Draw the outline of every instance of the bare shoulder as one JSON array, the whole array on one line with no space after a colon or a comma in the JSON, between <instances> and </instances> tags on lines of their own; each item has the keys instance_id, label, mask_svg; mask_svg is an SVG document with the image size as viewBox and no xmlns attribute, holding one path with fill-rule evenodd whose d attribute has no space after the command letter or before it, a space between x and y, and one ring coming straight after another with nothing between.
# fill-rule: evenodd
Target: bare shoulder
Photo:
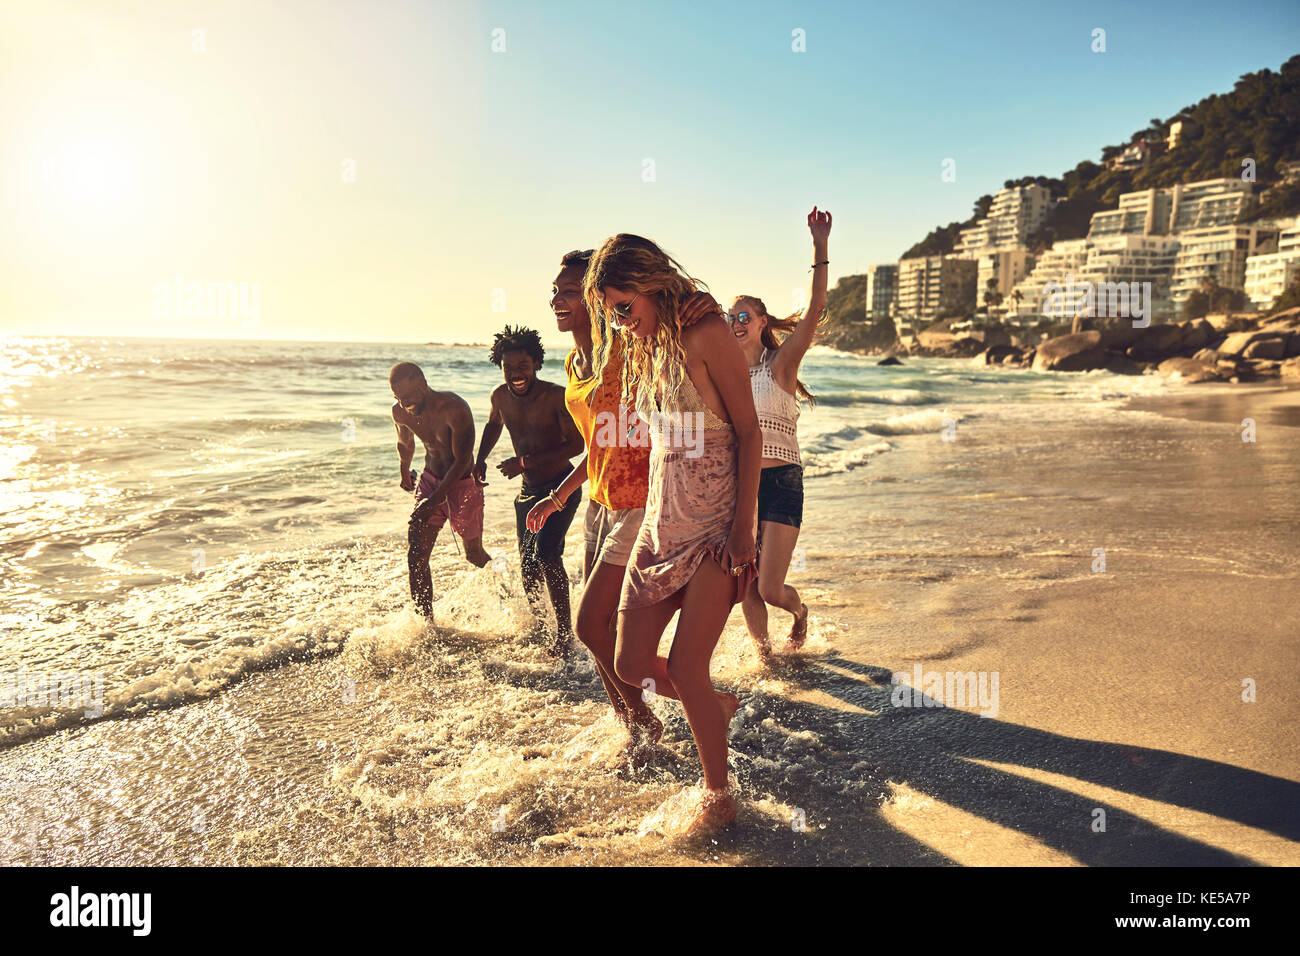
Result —
<instances>
[{"instance_id":1,"label":"bare shoulder","mask_svg":"<svg viewBox=\"0 0 1300 956\"><path fill-rule=\"evenodd\" d=\"M399 424L406 424L407 417L399 402L395 402L392 407L391 411L393 420Z\"/></svg>"},{"instance_id":2,"label":"bare shoulder","mask_svg":"<svg viewBox=\"0 0 1300 956\"><path fill-rule=\"evenodd\" d=\"M708 366L720 359L726 361L740 354L738 344L729 326L720 316L713 314L701 319L696 323L683 331L682 340L683 347L690 356L694 356Z\"/></svg>"},{"instance_id":3,"label":"bare shoulder","mask_svg":"<svg viewBox=\"0 0 1300 956\"><path fill-rule=\"evenodd\" d=\"M442 392L439 398L439 413L449 421L466 422L472 422L472 413L466 400L456 393L452 392Z\"/></svg>"},{"instance_id":4,"label":"bare shoulder","mask_svg":"<svg viewBox=\"0 0 1300 956\"><path fill-rule=\"evenodd\" d=\"M506 385L503 381L494 388L490 396L490 403L495 406L505 393Z\"/></svg>"},{"instance_id":5,"label":"bare shoulder","mask_svg":"<svg viewBox=\"0 0 1300 956\"><path fill-rule=\"evenodd\" d=\"M701 356L706 357L716 348L729 342L734 346L735 338L726 322L718 314L709 314L682 331L682 343L684 348L692 351L701 350Z\"/></svg>"}]
</instances>

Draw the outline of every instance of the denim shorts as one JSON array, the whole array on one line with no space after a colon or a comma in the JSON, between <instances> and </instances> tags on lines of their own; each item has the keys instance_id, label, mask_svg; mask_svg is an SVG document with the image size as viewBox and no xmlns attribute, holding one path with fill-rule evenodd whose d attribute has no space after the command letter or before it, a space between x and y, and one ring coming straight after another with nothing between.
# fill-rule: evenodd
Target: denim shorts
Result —
<instances>
[{"instance_id":1,"label":"denim shorts","mask_svg":"<svg viewBox=\"0 0 1300 956\"><path fill-rule=\"evenodd\" d=\"M758 519L760 523L765 521L800 527L802 519L804 494L803 489L803 470L800 464L783 465L761 469L758 496Z\"/></svg>"}]
</instances>

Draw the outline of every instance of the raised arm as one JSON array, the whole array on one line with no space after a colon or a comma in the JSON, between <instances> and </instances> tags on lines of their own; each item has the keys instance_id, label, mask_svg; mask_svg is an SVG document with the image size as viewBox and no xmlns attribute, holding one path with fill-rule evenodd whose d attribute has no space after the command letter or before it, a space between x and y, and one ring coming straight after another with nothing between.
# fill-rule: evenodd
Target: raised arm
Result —
<instances>
[{"instance_id":1,"label":"raised arm","mask_svg":"<svg viewBox=\"0 0 1300 956\"><path fill-rule=\"evenodd\" d=\"M792 391L800 363L810 347L826 303L829 268L827 264L828 238L832 222L831 213L818 211L815 206L806 219L813 242L812 272L807 306L795 328L780 346L773 360L773 374Z\"/></svg>"}]
</instances>

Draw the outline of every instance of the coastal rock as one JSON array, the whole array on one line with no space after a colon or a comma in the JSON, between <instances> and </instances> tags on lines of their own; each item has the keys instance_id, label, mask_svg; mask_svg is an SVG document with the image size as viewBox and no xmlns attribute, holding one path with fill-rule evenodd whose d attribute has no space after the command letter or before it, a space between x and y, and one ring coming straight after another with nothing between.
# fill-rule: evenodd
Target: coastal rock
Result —
<instances>
[{"instance_id":1,"label":"coastal rock","mask_svg":"<svg viewBox=\"0 0 1300 956\"><path fill-rule=\"evenodd\" d=\"M1123 351L1136 342L1143 334L1145 329L1133 326L1132 320L1123 320L1100 330L1104 349Z\"/></svg>"},{"instance_id":2,"label":"coastal rock","mask_svg":"<svg viewBox=\"0 0 1300 956\"><path fill-rule=\"evenodd\" d=\"M877 366L900 366L904 364L895 356L888 356L877 362Z\"/></svg>"},{"instance_id":3,"label":"coastal rock","mask_svg":"<svg viewBox=\"0 0 1300 956\"><path fill-rule=\"evenodd\" d=\"M945 330L933 330L927 329L919 332L916 337L921 347L931 352L940 352L952 348L957 340L955 335Z\"/></svg>"},{"instance_id":4,"label":"coastal rock","mask_svg":"<svg viewBox=\"0 0 1300 956\"><path fill-rule=\"evenodd\" d=\"M1022 354L1020 349L1010 345L998 344L987 348L972 359L972 364L978 366L1001 364L1006 364L1009 360L1017 362Z\"/></svg>"},{"instance_id":5,"label":"coastal rock","mask_svg":"<svg viewBox=\"0 0 1300 956\"><path fill-rule=\"evenodd\" d=\"M1217 335L1216 331L1209 323L1202 319L1197 319L1183 325L1184 332L1181 344L1182 350L1192 350L1201 349L1211 342Z\"/></svg>"},{"instance_id":6,"label":"coastal rock","mask_svg":"<svg viewBox=\"0 0 1300 956\"><path fill-rule=\"evenodd\" d=\"M1281 378L1285 380L1300 380L1300 358L1295 358L1282 363L1279 370Z\"/></svg>"},{"instance_id":7,"label":"coastal rock","mask_svg":"<svg viewBox=\"0 0 1300 956\"><path fill-rule=\"evenodd\" d=\"M1144 373L1147 364L1137 362L1120 353L1108 353L1102 368L1115 374L1132 375L1140 375Z\"/></svg>"},{"instance_id":8,"label":"coastal rock","mask_svg":"<svg viewBox=\"0 0 1300 956\"><path fill-rule=\"evenodd\" d=\"M1183 327L1178 325L1153 325L1142 330L1142 334L1127 351L1128 357L1140 360L1159 360L1169 356L1181 349L1185 331Z\"/></svg>"},{"instance_id":9,"label":"coastal rock","mask_svg":"<svg viewBox=\"0 0 1300 956\"><path fill-rule=\"evenodd\" d=\"M1212 365L1219 359L1219 354L1217 350L1213 348L1202 348L1191 357L1208 365Z\"/></svg>"},{"instance_id":10,"label":"coastal rock","mask_svg":"<svg viewBox=\"0 0 1300 956\"><path fill-rule=\"evenodd\" d=\"M1262 379L1280 378L1281 363L1273 361L1251 361L1247 366L1253 378L1257 380Z\"/></svg>"},{"instance_id":11,"label":"coastal rock","mask_svg":"<svg viewBox=\"0 0 1300 956\"><path fill-rule=\"evenodd\" d=\"M1166 376L1179 376L1184 381L1191 383L1220 380L1220 375L1216 368L1193 358L1174 357L1162 361L1157 368L1160 374Z\"/></svg>"},{"instance_id":12,"label":"coastal rock","mask_svg":"<svg viewBox=\"0 0 1300 956\"><path fill-rule=\"evenodd\" d=\"M1204 317L1206 322L1212 326L1218 333L1230 333L1239 331L1245 328L1246 318L1238 314L1212 314Z\"/></svg>"},{"instance_id":13,"label":"coastal rock","mask_svg":"<svg viewBox=\"0 0 1300 956\"><path fill-rule=\"evenodd\" d=\"M1094 330L1054 337L1042 343L1036 351L1033 366L1037 371L1084 371L1103 367L1107 354L1101 343L1101 332Z\"/></svg>"},{"instance_id":14,"label":"coastal rock","mask_svg":"<svg viewBox=\"0 0 1300 956\"><path fill-rule=\"evenodd\" d=\"M1259 338L1251 341L1242 352L1242 356L1246 359L1258 359L1279 360L1287 356L1287 339L1279 337Z\"/></svg>"},{"instance_id":15,"label":"coastal rock","mask_svg":"<svg viewBox=\"0 0 1300 956\"><path fill-rule=\"evenodd\" d=\"M1236 332L1227 336L1217 349L1221 356L1240 356L1259 333L1253 331Z\"/></svg>"},{"instance_id":16,"label":"coastal rock","mask_svg":"<svg viewBox=\"0 0 1300 956\"><path fill-rule=\"evenodd\" d=\"M1300 306L1270 315L1267 320L1268 325L1284 323L1288 325L1292 328L1300 327Z\"/></svg>"}]
</instances>

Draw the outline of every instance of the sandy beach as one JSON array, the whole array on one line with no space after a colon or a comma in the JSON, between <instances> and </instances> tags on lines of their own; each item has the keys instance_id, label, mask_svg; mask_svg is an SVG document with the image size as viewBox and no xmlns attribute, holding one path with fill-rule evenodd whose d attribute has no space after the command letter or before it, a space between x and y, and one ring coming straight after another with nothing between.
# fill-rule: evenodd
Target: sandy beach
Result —
<instances>
[{"instance_id":1,"label":"sandy beach","mask_svg":"<svg viewBox=\"0 0 1300 956\"><path fill-rule=\"evenodd\" d=\"M657 702L668 729L660 758L633 777L610 768L620 740L595 676L583 658L558 673L538 646L523 643L514 605L489 571L465 574L450 553L435 559L435 580L455 582L432 632L405 609L404 579L388 583L378 623L354 629L340 653L253 673L214 696L172 709L74 727L0 751L0 854L6 863L415 864L1227 865L1300 864L1300 709L1290 691L1300 661L1297 554L1300 544L1298 391L1264 386L1192 386L1106 408L1044 403L1019 416L960 414L951 442L936 433L809 484L809 515L791 580L812 608L809 645L768 671L761 668L735 611L713 662L717 682L739 692L743 706L731 728L732 768L743 801L738 826L704 844L679 837L699 768L679 705ZM989 694L941 708L890 680L920 674L972 674ZM499 508L484 543L508 547L512 531ZM1256 420L1255 442L1242 442L1241 419ZM577 548L567 554L576 581Z\"/></svg>"}]
</instances>

